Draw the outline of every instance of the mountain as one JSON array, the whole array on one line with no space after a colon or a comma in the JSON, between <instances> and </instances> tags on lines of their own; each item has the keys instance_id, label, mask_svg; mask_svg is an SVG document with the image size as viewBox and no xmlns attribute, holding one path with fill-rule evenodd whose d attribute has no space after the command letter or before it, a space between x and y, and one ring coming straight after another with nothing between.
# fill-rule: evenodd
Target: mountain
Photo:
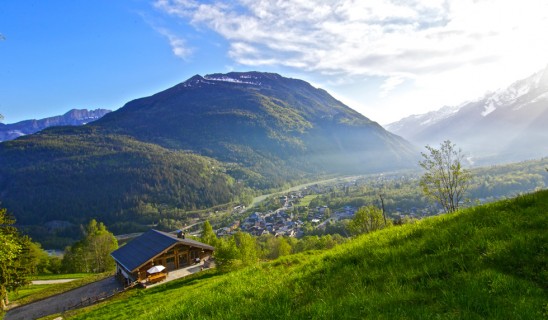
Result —
<instances>
[{"instance_id":1,"label":"mountain","mask_svg":"<svg viewBox=\"0 0 548 320\"><path fill-rule=\"evenodd\" d=\"M51 127L38 133L0 144L0 201L23 224L40 224L54 220L67 220L74 223L81 223L94 216L111 226L129 221L143 225L166 219L184 220L188 216L184 211L209 207L249 198L250 188L266 190L302 180L327 175L355 174L414 167L417 162L417 152L407 141L386 131L382 127L333 98L326 91L312 87L307 82L270 73L246 72L197 76L157 94L132 101L92 123L78 127Z\"/></svg>"},{"instance_id":2,"label":"mountain","mask_svg":"<svg viewBox=\"0 0 548 320\"><path fill-rule=\"evenodd\" d=\"M226 162L237 163L272 179L284 178L283 180L311 172L345 173L386 170L407 167L416 152L408 142L386 131L382 127L335 99L325 91L314 87L302 80L286 78L277 74L253 72L233 73L198 76L152 96L129 102L122 108L101 119L93 124L105 132L128 135L140 140L158 144L167 148L188 150Z\"/></svg>"},{"instance_id":3,"label":"mountain","mask_svg":"<svg viewBox=\"0 0 548 320\"><path fill-rule=\"evenodd\" d=\"M474 159L479 162L491 163L505 161L514 161L540 157L548 155L548 130L545 126L548 122L548 67L527 78L514 83L507 88L486 95L478 100L453 107L444 107L439 110L419 115L413 115L390 124L386 126L387 130L399 135L418 145L437 145L444 140L448 139L454 142Z\"/></svg>"},{"instance_id":4,"label":"mountain","mask_svg":"<svg viewBox=\"0 0 548 320\"><path fill-rule=\"evenodd\" d=\"M5 141L12 140L24 135L32 134L52 126L77 126L86 124L99 119L111 111L104 109L86 110L88 109L72 109L63 115L36 120L26 120L11 124L4 124L0 123L0 142Z\"/></svg>"}]
</instances>

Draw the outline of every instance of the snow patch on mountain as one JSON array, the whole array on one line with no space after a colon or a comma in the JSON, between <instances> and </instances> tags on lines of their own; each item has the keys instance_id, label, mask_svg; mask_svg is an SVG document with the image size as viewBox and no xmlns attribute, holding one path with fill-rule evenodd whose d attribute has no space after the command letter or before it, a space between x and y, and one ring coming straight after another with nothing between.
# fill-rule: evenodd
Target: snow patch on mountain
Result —
<instances>
[{"instance_id":1,"label":"snow patch on mountain","mask_svg":"<svg viewBox=\"0 0 548 320\"><path fill-rule=\"evenodd\" d=\"M204 79L212 81L227 82L231 83L246 84L257 85L261 85L261 82L246 80L249 79L257 79L257 77L249 75L240 75L238 78L230 77L226 75L219 76L205 75ZM244 80L241 79L246 79Z\"/></svg>"},{"instance_id":2,"label":"snow patch on mountain","mask_svg":"<svg viewBox=\"0 0 548 320\"><path fill-rule=\"evenodd\" d=\"M489 103L486 103L484 108L485 108L483 112L481 112L481 115L484 117L496 110L495 103L493 101L489 101Z\"/></svg>"},{"instance_id":3,"label":"snow patch on mountain","mask_svg":"<svg viewBox=\"0 0 548 320\"><path fill-rule=\"evenodd\" d=\"M419 125L423 126L438 122L451 116L459 111L461 106L446 106L436 111L429 112L425 114L417 115L413 115L413 117L418 120L422 120Z\"/></svg>"}]
</instances>

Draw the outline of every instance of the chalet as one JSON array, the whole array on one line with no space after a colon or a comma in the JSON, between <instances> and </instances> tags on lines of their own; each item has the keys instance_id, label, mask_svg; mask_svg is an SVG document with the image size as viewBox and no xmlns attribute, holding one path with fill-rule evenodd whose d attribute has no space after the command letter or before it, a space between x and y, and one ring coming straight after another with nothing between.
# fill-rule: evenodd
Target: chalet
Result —
<instances>
[{"instance_id":1,"label":"chalet","mask_svg":"<svg viewBox=\"0 0 548 320\"><path fill-rule=\"evenodd\" d=\"M116 265L116 275L119 279L124 281L126 285L138 281L145 281L147 278L147 270L158 265L164 266L168 272L188 266L212 255L214 247L185 237L183 232L172 234L152 229L144 233L113 252L111 254L115 261Z\"/></svg>"}]
</instances>

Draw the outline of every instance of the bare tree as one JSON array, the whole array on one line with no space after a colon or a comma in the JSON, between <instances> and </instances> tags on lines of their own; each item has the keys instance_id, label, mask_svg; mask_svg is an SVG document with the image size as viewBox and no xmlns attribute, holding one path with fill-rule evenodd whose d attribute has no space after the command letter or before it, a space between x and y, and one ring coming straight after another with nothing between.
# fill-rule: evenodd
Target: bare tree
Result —
<instances>
[{"instance_id":1,"label":"bare tree","mask_svg":"<svg viewBox=\"0 0 548 320\"><path fill-rule=\"evenodd\" d=\"M464 169L461 161L465 158L460 149L456 149L456 145L447 140L440 145L440 149L436 149L427 145L428 153L421 153L424 159L418 163L422 168L426 170L420 181L420 185L424 194L429 198L441 204L445 212L450 213L458 210L459 204L468 188L471 176L469 170Z\"/></svg>"}]
</instances>

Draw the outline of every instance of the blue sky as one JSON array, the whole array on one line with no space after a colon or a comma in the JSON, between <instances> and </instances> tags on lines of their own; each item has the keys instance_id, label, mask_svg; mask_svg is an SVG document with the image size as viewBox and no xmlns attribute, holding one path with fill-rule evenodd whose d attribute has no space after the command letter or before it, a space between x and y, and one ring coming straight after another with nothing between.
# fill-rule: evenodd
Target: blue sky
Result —
<instances>
[{"instance_id":1,"label":"blue sky","mask_svg":"<svg viewBox=\"0 0 548 320\"><path fill-rule=\"evenodd\" d=\"M503 1L497 0L423 0L419 1L373 0L363 1L341 0L315 1L306 0L282 1L260 0L221 1L163 0L83 0L49 1L3 0L0 5L0 112L7 123L62 114L73 108L105 108L115 110L131 100L156 93L198 74L253 70L273 72L307 81L328 91L343 102L379 123L387 123L412 114L422 113L448 105L456 105L530 75L548 65L548 42L544 33L548 28L548 3L542 0Z\"/></svg>"}]
</instances>

